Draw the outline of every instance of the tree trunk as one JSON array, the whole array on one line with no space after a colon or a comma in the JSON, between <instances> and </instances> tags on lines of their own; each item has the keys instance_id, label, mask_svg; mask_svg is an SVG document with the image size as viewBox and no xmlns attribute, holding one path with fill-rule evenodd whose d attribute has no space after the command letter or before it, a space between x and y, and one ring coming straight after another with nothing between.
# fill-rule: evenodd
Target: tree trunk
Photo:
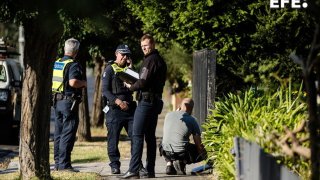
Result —
<instances>
[{"instance_id":1,"label":"tree trunk","mask_svg":"<svg viewBox=\"0 0 320 180\"><path fill-rule=\"evenodd\" d=\"M24 64L25 70L23 79L22 102L22 112L20 134L20 148L19 152L20 172L21 179L30 179L35 176L39 179L50 179L49 152L49 144L50 110L52 75L53 63L56 56L58 42L62 33L59 28L58 24L49 31L44 30L45 25L38 21L34 20L30 20L24 24L25 30L25 43Z\"/></svg>"},{"instance_id":2,"label":"tree trunk","mask_svg":"<svg viewBox=\"0 0 320 180\"><path fill-rule=\"evenodd\" d=\"M91 140L90 121L88 103L88 99L87 88L84 88L82 91L83 95L83 99L79 106L79 116L80 122L79 120L79 125L77 133L78 139L76 140L83 141L91 141Z\"/></svg>"},{"instance_id":3,"label":"tree trunk","mask_svg":"<svg viewBox=\"0 0 320 180\"><path fill-rule=\"evenodd\" d=\"M95 59L94 57L95 67L94 65L95 84L94 90L93 103L91 121L91 125L95 127L103 127L104 123L104 112L101 110L104 108L103 105L102 92L102 88L101 81L102 73L105 67L104 60L104 59L100 57L96 57Z\"/></svg>"},{"instance_id":4,"label":"tree trunk","mask_svg":"<svg viewBox=\"0 0 320 180\"><path fill-rule=\"evenodd\" d=\"M83 141L91 141L90 121L89 112L88 101L88 97L87 88L84 88L82 91L82 96L83 94L82 101L79 105L79 124L77 133L78 139L76 140ZM80 50L77 58L81 64L82 67L84 72L83 72L86 76L86 58L85 54L88 53Z\"/></svg>"},{"instance_id":5,"label":"tree trunk","mask_svg":"<svg viewBox=\"0 0 320 180\"><path fill-rule=\"evenodd\" d=\"M319 173L320 163L319 165L320 151L319 146L320 142L319 129L319 120L317 114L317 98L316 89L314 84L315 80L313 76L313 75L307 75L306 78L306 87L308 95L307 104L308 102L309 120L309 124L308 126L310 130L310 135L311 155L311 161L312 167L311 166L312 175L312 179L314 180L318 180L320 177L319 178Z\"/></svg>"},{"instance_id":6,"label":"tree trunk","mask_svg":"<svg viewBox=\"0 0 320 180\"><path fill-rule=\"evenodd\" d=\"M320 36L319 25L316 25L316 28L313 41L309 55L306 63L304 69L303 67L307 94L308 94L307 98L309 117L309 122L308 126L310 130L310 135L311 157L311 180L320 180L320 146L319 148L320 140L320 121L318 104L317 99L320 95L320 87L319 89L320 84L319 80L320 72L320 68L319 70L320 63L318 58L320 42ZM316 86L316 82L319 84ZM318 87L318 92L317 90Z\"/></svg>"}]
</instances>

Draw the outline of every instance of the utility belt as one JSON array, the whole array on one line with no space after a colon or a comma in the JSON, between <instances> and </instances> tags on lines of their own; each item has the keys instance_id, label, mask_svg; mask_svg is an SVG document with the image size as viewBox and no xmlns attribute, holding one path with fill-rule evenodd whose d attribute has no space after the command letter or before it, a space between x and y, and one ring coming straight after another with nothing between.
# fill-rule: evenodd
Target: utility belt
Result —
<instances>
[{"instance_id":1,"label":"utility belt","mask_svg":"<svg viewBox=\"0 0 320 180\"><path fill-rule=\"evenodd\" d=\"M73 94L70 96L65 95L61 93L54 93L52 96L52 104L55 108L57 101L66 100L72 100L72 105L70 109L72 111L76 110L77 109L79 104L81 103L82 99L80 95L77 95Z\"/></svg>"},{"instance_id":2,"label":"utility belt","mask_svg":"<svg viewBox=\"0 0 320 180\"><path fill-rule=\"evenodd\" d=\"M67 96L61 93L56 93L55 96L56 101L69 99L72 100L75 98L72 96Z\"/></svg>"},{"instance_id":3,"label":"utility belt","mask_svg":"<svg viewBox=\"0 0 320 180\"><path fill-rule=\"evenodd\" d=\"M162 95L160 94L149 92L139 92L137 95L137 99L138 101L143 100L149 102L154 102L156 100L160 100L162 99Z\"/></svg>"},{"instance_id":4,"label":"utility belt","mask_svg":"<svg viewBox=\"0 0 320 180\"><path fill-rule=\"evenodd\" d=\"M161 144L160 142L159 147L160 156L164 156L166 159L174 161L177 160L183 160L187 164L196 163L201 161L207 159L207 155L206 151L203 152L199 154L197 150L197 148L195 144L187 143L185 146L184 151L180 152L174 152L171 146L171 151L164 150L163 147L162 142Z\"/></svg>"},{"instance_id":5,"label":"utility belt","mask_svg":"<svg viewBox=\"0 0 320 180\"><path fill-rule=\"evenodd\" d=\"M178 152L164 151L162 155L171 160L171 161L180 160L185 160L186 158L186 154L188 153L184 152Z\"/></svg>"},{"instance_id":6,"label":"utility belt","mask_svg":"<svg viewBox=\"0 0 320 180\"><path fill-rule=\"evenodd\" d=\"M171 151L167 151L163 149L162 142L161 144L160 142L159 147L160 156L164 156L165 158L173 161L178 160L183 160L185 159L187 154L186 151L180 152L174 152L173 150Z\"/></svg>"}]
</instances>

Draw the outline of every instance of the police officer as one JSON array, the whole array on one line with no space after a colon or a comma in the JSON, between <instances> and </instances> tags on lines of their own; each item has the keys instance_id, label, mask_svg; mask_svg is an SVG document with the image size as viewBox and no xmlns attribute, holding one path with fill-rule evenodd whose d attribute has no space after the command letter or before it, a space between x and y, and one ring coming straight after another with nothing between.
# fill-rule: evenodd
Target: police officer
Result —
<instances>
[{"instance_id":1,"label":"police officer","mask_svg":"<svg viewBox=\"0 0 320 180\"><path fill-rule=\"evenodd\" d=\"M80 44L78 40L72 38L65 41L64 52L64 56L56 61L54 65L52 84L52 90L54 98L54 102L55 114L56 118L55 121L54 144L54 150L55 170L64 170L74 172L80 172L71 166L71 152L73 148L75 141L76 133L78 126L79 122L78 111L78 105L81 98L82 93L81 89L87 86L84 75L82 72L82 68L80 64L74 60L78 52Z\"/></svg>"},{"instance_id":2,"label":"police officer","mask_svg":"<svg viewBox=\"0 0 320 180\"><path fill-rule=\"evenodd\" d=\"M107 141L108 147L107 147L111 170L112 174L120 174L120 168L121 164L119 160L120 158L120 153L118 147L120 133L123 128L124 127L127 132L128 136L131 137L132 131L133 118L134 112L136 108L136 103L133 99L132 92L128 88L124 86L124 82L120 79L119 75L128 66L132 67L132 63L130 57L131 52L127 45L122 44L117 47L115 52L116 60L111 64L107 65L104 71L102 81L102 92L105 103L106 102L107 106L105 111L107 111L106 116L106 124L108 133L107 136Z\"/></svg>"},{"instance_id":3,"label":"police officer","mask_svg":"<svg viewBox=\"0 0 320 180\"><path fill-rule=\"evenodd\" d=\"M156 144L155 132L158 119L158 114L160 114L163 106L162 98L163 88L165 84L167 68L166 63L155 48L155 42L153 36L146 34L141 37L141 47L144 54L144 58L141 69L140 68L139 78L133 85L127 84L125 85L132 91L138 91L138 105L134 115L132 142L132 151L129 169L125 174L119 177L123 179L135 178L139 178L139 171L141 168L140 166L143 150L144 137L147 145L147 156L145 169L147 170L147 173L140 173L140 176L151 178L155 177Z\"/></svg>"}]
</instances>

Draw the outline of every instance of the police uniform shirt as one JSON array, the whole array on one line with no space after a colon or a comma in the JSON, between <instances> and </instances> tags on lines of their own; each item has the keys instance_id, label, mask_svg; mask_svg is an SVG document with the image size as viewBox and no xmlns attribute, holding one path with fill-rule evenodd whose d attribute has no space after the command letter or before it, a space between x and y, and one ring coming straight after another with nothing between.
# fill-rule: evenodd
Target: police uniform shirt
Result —
<instances>
[{"instance_id":1,"label":"police uniform shirt","mask_svg":"<svg viewBox=\"0 0 320 180\"><path fill-rule=\"evenodd\" d=\"M111 104L114 103L117 98L123 101L131 102L133 101L132 92L129 91L124 85L122 80L119 79L121 78L116 77L115 73L111 65L108 65L105 69L103 73L102 80L102 93L104 97L108 99L108 100ZM112 88L113 88L112 85L113 78L116 78L115 81L118 81L119 85L121 83L123 84L123 88L120 89L122 89L121 92L117 93L118 94L113 93Z\"/></svg>"},{"instance_id":2,"label":"police uniform shirt","mask_svg":"<svg viewBox=\"0 0 320 180\"><path fill-rule=\"evenodd\" d=\"M66 82L67 86L65 88L65 95L68 96L72 96L72 94L81 95L81 89L72 88L68 83L70 79L84 80L84 75L83 77L82 68L78 61L77 63L75 61L70 65L66 79L67 83ZM62 61L70 59L74 59L73 58L69 56L65 56L61 58Z\"/></svg>"},{"instance_id":3,"label":"police uniform shirt","mask_svg":"<svg viewBox=\"0 0 320 180\"><path fill-rule=\"evenodd\" d=\"M150 92L158 94L162 94L165 83L166 78L167 66L165 62L156 49L149 54L147 54L144 58L144 60L142 66L140 70L139 78L130 88L131 91L141 90L143 92Z\"/></svg>"}]
</instances>

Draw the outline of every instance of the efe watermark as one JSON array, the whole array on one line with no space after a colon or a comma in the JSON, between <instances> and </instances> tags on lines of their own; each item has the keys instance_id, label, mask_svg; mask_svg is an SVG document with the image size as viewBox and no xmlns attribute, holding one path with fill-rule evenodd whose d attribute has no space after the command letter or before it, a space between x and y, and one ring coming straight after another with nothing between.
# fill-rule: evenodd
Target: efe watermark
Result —
<instances>
[{"instance_id":1,"label":"efe watermark","mask_svg":"<svg viewBox=\"0 0 320 180\"><path fill-rule=\"evenodd\" d=\"M288 6L290 3L291 7L291 8L298 9L303 8L307 8L308 6L307 2L305 1L307 0L270 0L270 8L285 8L287 4Z\"/></svg>"}]
</instances>

